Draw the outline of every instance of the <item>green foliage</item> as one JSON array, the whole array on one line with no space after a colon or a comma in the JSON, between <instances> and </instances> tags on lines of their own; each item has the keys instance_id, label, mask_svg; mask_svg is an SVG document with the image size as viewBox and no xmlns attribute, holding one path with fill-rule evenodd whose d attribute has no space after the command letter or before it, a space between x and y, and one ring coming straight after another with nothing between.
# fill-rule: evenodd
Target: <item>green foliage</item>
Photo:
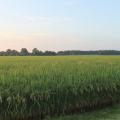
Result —
<instances>
[{"instance_id":1,"label":"green foliage","mask_svg":"<svg viewBox=\"0 0 120 120\"><path fill-rule=\"evenodd\" d=\"M22 56L28 56L29 54L28 50L26 48L22 48L20 54Z\"/></svg>"},{"instance_id":2,"label":"green foliage","mask_svg":"<svg viewBox=\"0 0 120 120\"><path fill-rule=\"evenodd\" d=\"M83 112L98 108L101 108L115 103L119 101L120 97L120 56L100 56L78 56L60 57L55 57L0 57L0 116L9 116L13 119L14 118L22 118L29 119L32 117L40 117L42 118L48 115L50 116L62 114L68 114L76 112Z\"/></svg>"},{"instance_id":3,"label":"green foliage","mask_svg":"<svg viewBox=\"0 0 120 120\"><path fill-rule=\"evenodd\" d=\"M40 55L40 51L36 48L35 47L32 51L32 55L36 56Z\"/></svg>"},{"instance_id":4,"label":"green foliage","mask_svg":"<svg viewBox=\"0 0 120 120\"><path fill-rule=\"evenodd\" d=\"M45 52L41 51L40 51L36 48L33 49L32 52L29 52L26 48L22 48L21 51L21 52L15 50L7 49L7 51L0 51L0 56L49 56L64 55L120 55L120 51L114 50L104 50L90 51L85 51L75 50L61 51L56 52L52 51L43 51Z\"/></svg>"}]
</instances>

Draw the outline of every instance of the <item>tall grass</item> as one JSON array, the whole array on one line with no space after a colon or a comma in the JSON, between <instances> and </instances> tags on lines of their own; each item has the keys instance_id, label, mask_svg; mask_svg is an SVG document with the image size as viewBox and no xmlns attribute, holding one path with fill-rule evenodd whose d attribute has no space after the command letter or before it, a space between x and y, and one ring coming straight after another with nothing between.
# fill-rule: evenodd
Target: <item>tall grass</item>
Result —
<instances>
[{"instance_id":1,"label":"tall grass","mask_svg":"<svg viewBox=\"0 0 120 120\"><path fill-rule=\"evenodd\" d=\"M0 57L0 116L6 118L8 117L12 119L25 119L42 118L48 115L50 116L62 114L68 114L76 112L84 112L88 110L104 107L110 105L114 103L119 102L120 96L120 57L114 56L68 56L64 57L59 57Z\"/></svg>"}]
</instances>

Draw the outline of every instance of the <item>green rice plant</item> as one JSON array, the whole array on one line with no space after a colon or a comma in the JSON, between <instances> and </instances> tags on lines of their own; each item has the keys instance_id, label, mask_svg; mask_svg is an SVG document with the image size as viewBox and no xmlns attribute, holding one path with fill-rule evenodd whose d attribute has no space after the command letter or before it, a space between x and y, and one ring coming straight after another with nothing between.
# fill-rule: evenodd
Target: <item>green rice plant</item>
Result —
<instances>
[{"instance_id":1,"label":"green rice plant","mask_svg":"<svg viewBox=\"0 0 120 120\"><path fill-rule=\"evenodd\" d=\"M55 57L0 57L0 118L21 119L41 119L47 116L53 116L63 114L69 114L79 112L83 112L97 109L111 105L119 102L120 98L120 56L57 56Z\"/></svg>"}]
</instances>

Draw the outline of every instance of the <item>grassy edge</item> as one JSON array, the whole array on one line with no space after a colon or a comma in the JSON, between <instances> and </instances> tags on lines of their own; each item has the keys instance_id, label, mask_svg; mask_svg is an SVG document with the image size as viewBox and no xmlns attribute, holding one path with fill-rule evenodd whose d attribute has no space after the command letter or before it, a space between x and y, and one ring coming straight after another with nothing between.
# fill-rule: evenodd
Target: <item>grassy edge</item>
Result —
<instances>
[{"instance_id":1,"label":"grassy edge","mask_svg":"<svg viewBox=\"0 0 120 120\"><path fill-rule=\"evenodd\" d=\"M74 114L74 115L67 116L63 116L52 118L48 118L45 120L120 120L120 103L119 105L115 105L111 107L105 108L107 109L97 110L92 112L82 113L78 115Z\"/></svg>"}]
</instances>

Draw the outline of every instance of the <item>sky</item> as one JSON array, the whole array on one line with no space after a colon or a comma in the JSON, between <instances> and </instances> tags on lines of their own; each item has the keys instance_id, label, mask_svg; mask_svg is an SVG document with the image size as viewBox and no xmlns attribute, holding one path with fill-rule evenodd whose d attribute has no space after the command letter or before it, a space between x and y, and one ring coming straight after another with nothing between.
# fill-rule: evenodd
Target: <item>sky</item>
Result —
<instances>
[{"instance_id":1,"label":"sky","mask_svg":"<svg viewBox=\"0 0 120 120\"><path fill-rule=\"evenodd\" d=\"M55 51L64 50L99 50L103 49L109 50L113 49L116 50L120 50L120 0L0 0L0 50L5 50L9 48L19 50L22 48L26 48L31 51L33 48L37 48L41 50L51 50Z\"/></svg>"}]
</instances>

